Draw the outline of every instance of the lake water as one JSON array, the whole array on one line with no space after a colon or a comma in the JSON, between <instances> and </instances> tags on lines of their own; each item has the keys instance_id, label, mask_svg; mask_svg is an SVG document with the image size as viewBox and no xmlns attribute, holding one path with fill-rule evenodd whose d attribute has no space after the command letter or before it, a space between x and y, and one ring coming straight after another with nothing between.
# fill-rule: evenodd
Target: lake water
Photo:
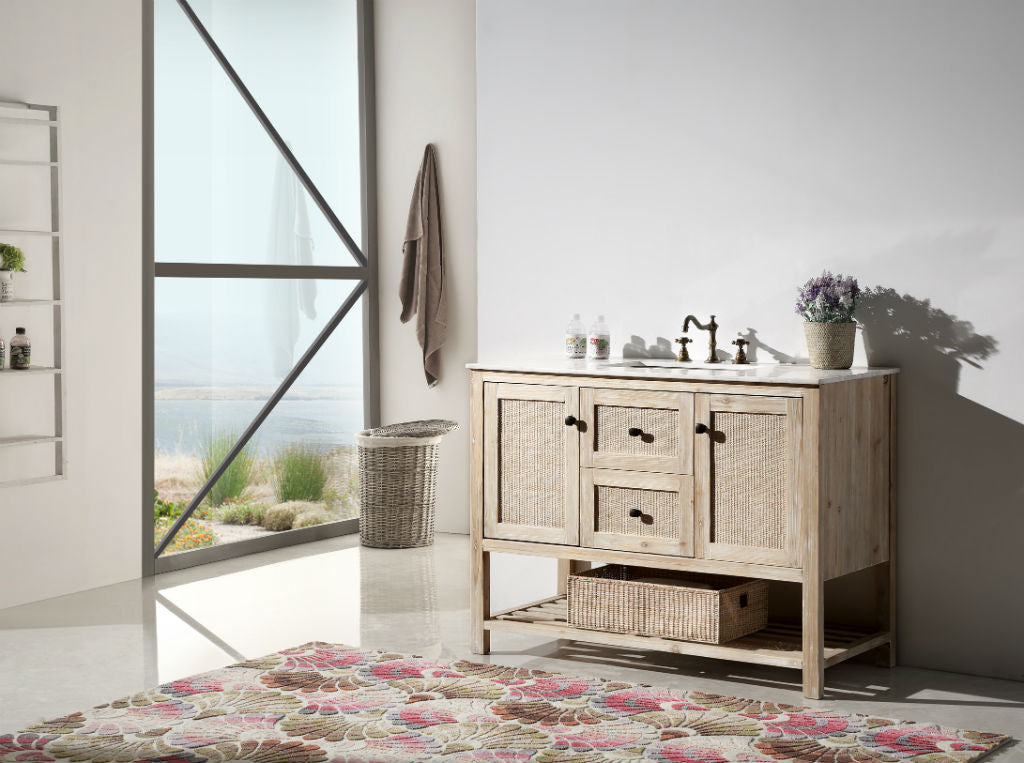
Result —
<instances>
[{"instance_id":1,"label":"lake water","mask_svg":"<svg viewBox=\"0 0 1024 763\"><path fill-rule=\"evenodd\" d=\"M264 454L272 452L281 446L297 442L328 450L341 445L354 444L354 434L363 429L363 401L358 399L282 400L254 437L257 452ZM262 407L263 400L154 400L154 429L156 450L165 453L199 454L212 432L226 432L238 435L246 428Z\"/></svg>"}]
</instances>

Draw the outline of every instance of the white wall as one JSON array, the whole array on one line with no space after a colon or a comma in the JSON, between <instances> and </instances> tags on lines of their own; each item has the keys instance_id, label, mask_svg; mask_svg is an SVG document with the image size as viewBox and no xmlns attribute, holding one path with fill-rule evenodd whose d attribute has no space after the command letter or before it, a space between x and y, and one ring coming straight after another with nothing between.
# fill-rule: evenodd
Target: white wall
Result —
<instances>
[{"instance_id":1,"label":"white wall","mask_svg":"<svg viewBox=\"0 0 1024 763\"><path fill-rule=\"evenodd\" d=\"M468 376L463 365L476 359L476 298L475 10L473 0L379 0L375 3L377 108L378 216L380 281L381 410L383 423L425 418L445 418L459 421L460 429L444 438L440 453L437 520L438 531L468 532ZM398 292L404 236L414 181L427 143L436 145L441 196L449 322L440 383L434 389L427 389L414 322L401 324Z\"/></svg>"},{"instance_id":2,"label":"white wall","mask_svg":"<svg viewBox=\"0 0 1024 763\"><path fill-rule=\"evenodd\" d=\"M140 572L141 418L141 156L142 29L141 4L132 0L93 0L87 4L57 0L0 0L0 99L61 105L63 112L63 195L67 331L65 349L68 411L66 439L69 479L30 487L0 488L0 524L3 528L3 551L0 555L0 608L138 577ZM6 416L17 402L6 395L0 398L0 416Z\"/></svg>"},{"instance_id":3,"label":"white wall","mask_svg":"<svg viewBox=\"0 0 1024 763\"><path fill-rule=\"evenodd\" d=\"M855 274L863 285L890 288L865 307L857 361L901 366L899 473L899 656L905 664L1024 679L1024 654L1017 643L1024 617L1011 582L1024 580L1024 478L1019 467L1024 449L1024 355L1017 347L1024 307L1019 294L1024 272L1024 48L1019 43L1024 4L1001 0L979 6L966 0L839 0L835 2L710 0L519 0L478 0L478 291L480 356L558 352L569 313L608 314L615 349L669 345L686 313L718 315L722 349L740 332L753 337L755 360L807 358L801 324L792 307L796 286L825 268ZM694 335L699 354L706 336Z\"/></svg>"}]
</instances>

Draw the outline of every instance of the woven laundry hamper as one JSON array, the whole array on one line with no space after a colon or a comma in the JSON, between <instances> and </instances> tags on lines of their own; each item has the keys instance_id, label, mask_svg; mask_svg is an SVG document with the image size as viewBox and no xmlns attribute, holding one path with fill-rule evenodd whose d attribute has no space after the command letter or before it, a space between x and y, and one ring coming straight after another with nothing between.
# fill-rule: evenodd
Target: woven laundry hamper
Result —
<instances>
[{"instance_id":1,"label":"woven laundry hamper","mask_svg":"<svg viewBox=\"0 0 1024 763\"><path fill-rule=\"evenodd\" d=\"M438 447L443 435L457 428L457 422L443 420L420 420L385 426L359 432L355 437L359 453L360 513L360 536L362 545L380 548L408 548L432 545L434 536Z\"/></svg>"}]
</instances>

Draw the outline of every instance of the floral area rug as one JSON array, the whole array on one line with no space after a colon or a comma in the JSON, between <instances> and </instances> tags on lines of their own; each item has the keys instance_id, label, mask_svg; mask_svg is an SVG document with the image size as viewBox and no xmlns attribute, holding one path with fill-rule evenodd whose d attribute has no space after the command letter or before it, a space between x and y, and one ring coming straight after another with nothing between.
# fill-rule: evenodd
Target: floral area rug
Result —
<instances>
[{"instance_id":1,"label":"floral area rug","mask_svg":"<svg viewBox=\"0 0 1024 763\"><path fill-rule=\"evenodd\" d=\"M429 761L515 763L723 763L727 761L843 763L870 761L953 763L977 760L1008 739L1001 735L715 695L462 661L449 664L397 654L315 642L182 680L31 727L20 733L0 735L0 761L151 761L197 763L243 760L276 763Z\"/></svg>"}]
</instances>

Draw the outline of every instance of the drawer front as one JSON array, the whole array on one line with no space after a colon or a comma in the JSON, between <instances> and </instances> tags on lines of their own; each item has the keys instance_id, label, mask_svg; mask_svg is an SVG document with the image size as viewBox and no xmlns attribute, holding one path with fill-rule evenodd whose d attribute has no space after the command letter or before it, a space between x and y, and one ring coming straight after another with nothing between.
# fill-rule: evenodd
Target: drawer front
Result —
<instances>
[{"instance_id":1,"label":"drawer front","mask_svg":"<svg viewBox=\"0 0 1024 763\"><path fill-rule=\"evenodd\" d=\"M688 393L598 389L585 388L580 391L581 413L585 427L582 432L582 465L588 467L688 474L692 474L693 395Z\"/></svg>"},{"instance_id":2,"label":"drawer front","mask_svg":"<svg viewBox=\"0 0 1024 763\"><path fill-rule=\"evenodd\" d=\"M576 545L578 541L578 435L576 427L565 424L566 416L575 417L578 412L577 391L571 387L487 383L484 395L485 460L484 481L484 533L486 537Z\"/></svg>"},{"instance_id":3,"label":"drawer front","mask_svg":"<svg viewBox=\"0 0 1024 763\"><path fill-rule=\"evenodd\" d=\"M581 544L588 547L687 556L693 556L693 477L686 475L652 474L599 469L582 469L580 482Z\"/></svg>"}]
</instances>

